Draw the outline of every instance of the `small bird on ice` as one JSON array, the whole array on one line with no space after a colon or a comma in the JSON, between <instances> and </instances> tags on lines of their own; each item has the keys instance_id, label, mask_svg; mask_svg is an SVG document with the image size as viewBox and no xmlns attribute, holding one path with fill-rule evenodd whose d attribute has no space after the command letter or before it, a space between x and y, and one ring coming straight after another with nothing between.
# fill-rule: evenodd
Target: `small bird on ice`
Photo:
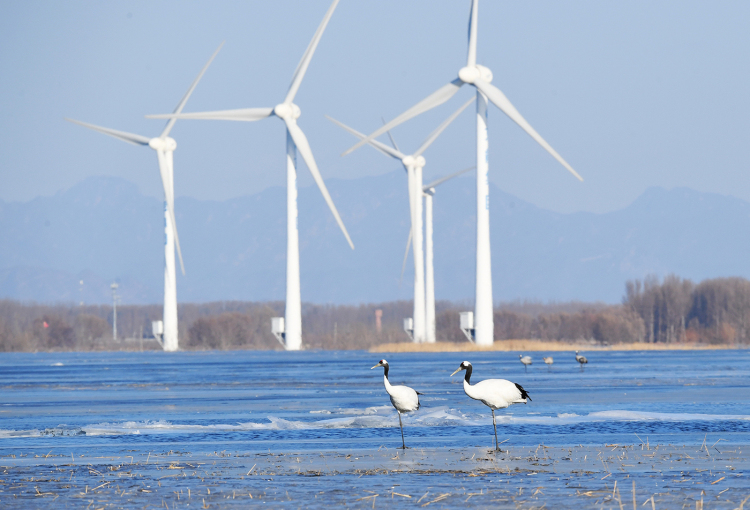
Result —
<instances>
[{"instance_id":1,"label":"small bird on ice","mask_svg":"<svg viewBox=\"0 0 750 510\"><path fill-rule=\"evenodd\" d=\"M496 409L506 408L515 403L526 403L531 400L530 396L522 386L507 380L501 379L490 379L479 382L473 385L470 384L470 378L472 374L472 367L471 363L467 361L463 361L458 368L451 375L451 377L462 370L466 371L464 379L464 388L465 392L470 398L481 401L491 409L492 413L494 430L496 442L496 451L500 451L497 436L495 413Z\"/></svg>"},{"instance_id":2,"label":"small bird on ice","mask_svg":"<svg viewBox=\"0 0 750 510\"><path fill-rule=\"evenodd\" d=\"M577 350L576 349L575 354L576 361L580 363L581 369L583 369L584 364L587 364L588 362L587 358L585 356L579 355L579 351Z\"/></svg>"},{"instance_id":3,"label":"small bird on ice","mask_svg":"<svg viewBox=\"0 0 750 510\"><path fill-rule=\"evenodd\" d=\"M527 370L527 366L532 364L532 357L528 356L519 355L520 362L524 365L525 369L526 370Z\"/></svg>"},{"instance_id":4,"label":"small bird on ice","mask_svg":"<svg viewBox=\"0 0 750 510\"><path fill-rule=\"evenodd\" d=\"M389 370L389 363L383 358L379 363L371 368L372 369L380 367L384 367L384 382L385 388L390 397L391 402L398 413L402 439L402 449L406 449L404 439L403 426L400 414L418 410L421 406L418 395L423 395L408 386L400 385L391 385L388 378Z\"/></svg>"}]
</instances>

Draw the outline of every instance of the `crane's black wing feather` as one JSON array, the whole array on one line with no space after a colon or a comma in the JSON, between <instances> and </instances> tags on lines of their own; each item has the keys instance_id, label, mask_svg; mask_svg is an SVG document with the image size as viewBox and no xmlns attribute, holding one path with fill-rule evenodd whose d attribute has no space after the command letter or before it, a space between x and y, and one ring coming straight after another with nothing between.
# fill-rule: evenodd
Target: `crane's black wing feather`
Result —
<instances>
[{"instance_id":1,"label":"crane's black wing feather","mask_svg":"<svg viewBox=\"0 0 750 510\"><path fill-rule=\"evenodd\" d=\"M514 383L515 385L521 393L521 398L527 399L530 401L532 400L529 395L526 391L520 384L516 383Z\"/></svg>"}]
</instances>

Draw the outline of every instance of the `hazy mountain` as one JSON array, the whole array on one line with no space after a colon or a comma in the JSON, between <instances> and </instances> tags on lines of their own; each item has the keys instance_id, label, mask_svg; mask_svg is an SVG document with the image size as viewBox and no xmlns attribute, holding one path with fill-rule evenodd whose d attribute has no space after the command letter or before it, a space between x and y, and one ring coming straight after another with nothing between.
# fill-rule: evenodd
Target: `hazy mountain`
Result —
<instances>
[{"instance_id":1,"label":"hazy mountain","mask_svg":"<svg viewBox=\"0 0 750 510\"><path fill-rule=\"evenodd\" d=\"M739 199L684 189L651 188L627 208L606 214L560 214L541 209L492 187L491 228L494 298L499 301L516 299L620 301L626 279L673 272L692 279L734 275L750 277L746 256L749 251L750 204ZM23 203L0 203L0 296L20 300L109 302L109 283L118 280L124 303L160 302L163 282L163 203L140 194L134 185L118 178L90 178L64 192ZM403 282L399 287L399 275L409 227L405 177L402 170L385 175L351 180L330 179L327 183L357 249L351 251L316 188L302 188L298 197L303 301L320 303L359 303L411 298L411 255ZM176 213L187 273L178 277L178 299L184 301L284 299L285 279L285 188L271 188L261 193L222 202L177 198ZM437 299L472 300L474 284L474 179L466 176L439 186L435 199L435 259Z\"/></svg>"}]
</instances>

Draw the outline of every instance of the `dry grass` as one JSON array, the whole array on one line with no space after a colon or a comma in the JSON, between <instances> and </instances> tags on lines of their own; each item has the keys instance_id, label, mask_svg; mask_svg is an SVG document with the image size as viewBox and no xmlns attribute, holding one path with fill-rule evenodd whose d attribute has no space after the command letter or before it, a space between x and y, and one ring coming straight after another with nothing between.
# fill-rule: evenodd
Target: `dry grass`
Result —
<instances>
[{"instance_id":1,"label":"dry grass","mask_svg":"<svg viewBox=\"0 0 750 510\"><path fill-rule=\"evenodd\" d=\"M715 350L743 348L741 346L722 344L716 345L684 343L680 344L666 344L638 343L618 344L605 346L601 345L593 345L586 343L573 343L525 339L496 341L491 347L481 347L467 342L463 343L442 342L417 344L409 342L387 343L372 347L369 352L461 352L484 351L572 351L576 350L587 351L615 351L658 350Z\"/></svg>"}]
</instances>

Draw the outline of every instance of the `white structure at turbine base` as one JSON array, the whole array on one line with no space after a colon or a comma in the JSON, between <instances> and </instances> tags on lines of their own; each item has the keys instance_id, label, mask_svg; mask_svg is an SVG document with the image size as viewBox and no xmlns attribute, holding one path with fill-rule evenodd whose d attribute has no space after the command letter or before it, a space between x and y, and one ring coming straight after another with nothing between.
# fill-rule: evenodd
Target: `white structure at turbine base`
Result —
<instances>
[{"instance_id":1,"label":"white structure at turbine base","mask_svg":"<svg viewBox=\"0 0 750 510\"><path fill-rule=\"evenodd\" d=\"M487 142L487 101L491 102L511 119L579 180L583 180L567 162L544 140L513 106L501 90L491 84L493 77L492 72L486 67L477 64L478 0L472 0L469 24L469 40L466 66L460 69L456 78L387 123L344 152L349 153L402 123L448 101L465 84L473 86L477 92L477 232L474 337L479 345L492 345L494 332L492 313L493 307L491 275L489 227L489 211Z\"/></svg>"},{"instance_id":2,"label":"white structure at turbine base","mask_svg":"<svg viewBox=\"0 0 750 510\"><path fill-rule=\"evenodd\" d=\"M293 102L315 51L325 29L339 1L333 0L294 72L292 81L283 102L272 108L250 108L181 114L149 115L148 118L192 119L246 121L258 121L271 116L275 116L283 121L286 127L287 204L287 256L285 330L283 334L283 345L288 350L298 350L302 348L301 327L301 306L298 221L296 152L299 151L319 189L351 248L354 246L325 185L314 158L306 136L296 122L301 114L300 108ZM278 338L282 338L280 333L274 332L272 322L272 331Z\"/></svg>"},{"instance_id":3,"label":"white structure at turbine base","mask_svg":"<svg viewBox=\"0 0 750 510\"><path fill-rule=\"evenodd\" d=\"M454 112L430 134L417 151L409 155L402 153L391 138L393 148L374 139L368 142L371 146L390 157L400 160L407 173L410 212L411 232L410 240L413 239L414 270L414 289L412 339L416 344L428 341L427 328L425 293L425 271L423 245L423 171L426 161L422 154L473 100L467 102ZM328 118L333 122L358 138L364 139L365 135L328 116Z\"/></svg>"},{"instance_id":4,"label":"white structure at turbine base","mask_svg":"<svg viewBox=\"0 0 750 510\"><path fill-rule=\"evenodd\" d=\"M175 123L175 118L171 118L160 135L154 138L150 138L139 135L106 128L70 119L66 120L135 145L147 146L156 151L161 179L164 193L165 238L164 247L164 291L163 322L158 339L165 351L175 351L179 349L175 257L175 247L177 251L184 276L185 272L174 213L174 173L173 154L176 149L177 145L174 139L168 136ZM222 43L203 68L173 112L179 114L205 72L223 45Z\"/></svg>"}]
</instances>

